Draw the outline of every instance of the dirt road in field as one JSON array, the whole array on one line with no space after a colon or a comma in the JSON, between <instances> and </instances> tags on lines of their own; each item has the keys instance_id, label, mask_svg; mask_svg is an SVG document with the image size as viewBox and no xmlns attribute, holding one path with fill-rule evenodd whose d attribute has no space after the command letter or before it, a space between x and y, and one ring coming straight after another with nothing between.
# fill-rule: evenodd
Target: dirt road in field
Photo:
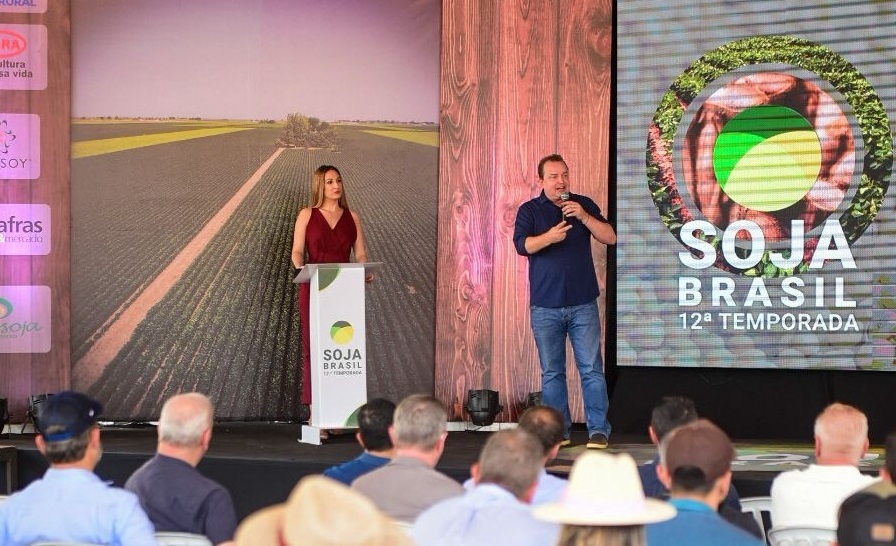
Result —
<instances>
[{"instance_id":1,"label":"dirt road in field","mask_svg":"<svg viewBox=\"0 0 896 546\"><path fill-rule=\"evenodd\" d=\"M93 385L108 365L119 353L145 318L151 309L161 301L231 217L236 210L283 151L281 148L276 150L240 188L233 196L177 255L174 260L140 291L132 295L122 307L103 326L104 333L96 339L88 352L74 364L73 375L77 374L83 384Z\"/></svg>"}]
</instances>

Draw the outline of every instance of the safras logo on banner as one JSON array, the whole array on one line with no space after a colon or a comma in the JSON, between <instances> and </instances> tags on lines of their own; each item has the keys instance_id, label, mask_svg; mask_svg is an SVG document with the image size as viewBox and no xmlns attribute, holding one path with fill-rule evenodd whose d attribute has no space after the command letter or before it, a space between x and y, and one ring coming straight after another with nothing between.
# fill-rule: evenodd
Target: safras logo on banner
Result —
<instances>
[{"instance_id":1,"label":"safras logo on banner","mask_svg":"<svg viewBox=\"0 0 896 546\"><path fill-rule=\"evenodd\" d=\"M863 233L877 215L888 187L893 158L892 139L885 109L871 85L851 64L825 46L788 36L759 36L728 43L702 56L678 77L664 95L649 128L647 144L647 171L650 193L665 225L687 250L678 253L681 264L692 269L715 267L728 273L753 277L785 277L822 269L826 263L835 262L843 269L856 268L850 247ZM856 153L858 139L864 146L859 177Z\"/></svg>"}]
</instances>

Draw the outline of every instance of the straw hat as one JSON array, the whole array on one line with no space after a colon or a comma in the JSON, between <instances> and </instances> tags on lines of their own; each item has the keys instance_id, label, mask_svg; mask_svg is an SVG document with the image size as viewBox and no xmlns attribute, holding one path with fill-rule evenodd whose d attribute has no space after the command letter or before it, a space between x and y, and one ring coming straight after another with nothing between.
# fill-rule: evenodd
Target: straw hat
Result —
<instances>
[{"instance_id":1,"label":"straw hat","mask_svg":"<svg viewBox=\"0 0 896 546\"><path fill-rule=\"evenodd\" d=\"M627 454L615 455L597 452L587 452L578 457L572 468L568 487L559 501L534 508L534 515L540 519L557 523L587 526L624 526L639 525L671 519L677 512L672 505L660 500L645 498L634 458Z\"/></svg>"},{"instance_id":2,"label":"straw hat","mask_svg":"<svg viewBox=\"0 0 896 546\"><path fill-rule=\"evenodd\" d=\"M292 491L286 503L273 506L257 511L241 523L236 532L235 541L238 546L408 546L413 544L406 532L377 509L371 501L359 493L334 480L318 475L304 477Z\"/></svg>"}]
</instances>

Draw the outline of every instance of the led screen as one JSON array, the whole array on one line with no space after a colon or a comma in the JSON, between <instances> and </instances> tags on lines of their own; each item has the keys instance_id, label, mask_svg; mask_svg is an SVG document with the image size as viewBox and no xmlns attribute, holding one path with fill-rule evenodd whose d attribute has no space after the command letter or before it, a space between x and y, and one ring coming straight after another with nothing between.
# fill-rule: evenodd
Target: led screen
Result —
<instances>
[{"instance_id":1,"label":"led screen","mask_svg":"<svg viewBox=\"0 0 896 546\"><path fill-rule=\"evenodd\" d=\"M685 3L625 1L617 3L617 222L619 241L617 245L617 363L628 366L896 370L896 217L892 191L888 191L893 165L893 121L896 103L896 40L890 26L896 18L896 2L838 2L704 1Z\"/></svg>"}]
</instances>

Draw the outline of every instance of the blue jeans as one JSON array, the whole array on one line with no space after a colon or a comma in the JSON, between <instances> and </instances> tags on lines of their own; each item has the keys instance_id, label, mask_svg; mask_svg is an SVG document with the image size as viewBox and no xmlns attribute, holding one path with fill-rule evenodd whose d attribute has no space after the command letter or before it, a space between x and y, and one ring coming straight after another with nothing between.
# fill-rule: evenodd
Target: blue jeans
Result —
<instances>
[{"instance_id":1,"label":"blue jeans","mask_svg":"<svg viewBox=\"0 0 896 546\"><path fill-rule=\"evenodd\" d=\"M542 395L543 403L556 409L564 415L568 438L571 419L569 407L566 371L566 338L569 337L581 380L588 436L599 433L609 436L611 428L607 419L608 397L601 353L601 329L597 303L595 301L582 305L558 308L531 307L531 322L542 370Z\"/></svg>"}]
</instances>

